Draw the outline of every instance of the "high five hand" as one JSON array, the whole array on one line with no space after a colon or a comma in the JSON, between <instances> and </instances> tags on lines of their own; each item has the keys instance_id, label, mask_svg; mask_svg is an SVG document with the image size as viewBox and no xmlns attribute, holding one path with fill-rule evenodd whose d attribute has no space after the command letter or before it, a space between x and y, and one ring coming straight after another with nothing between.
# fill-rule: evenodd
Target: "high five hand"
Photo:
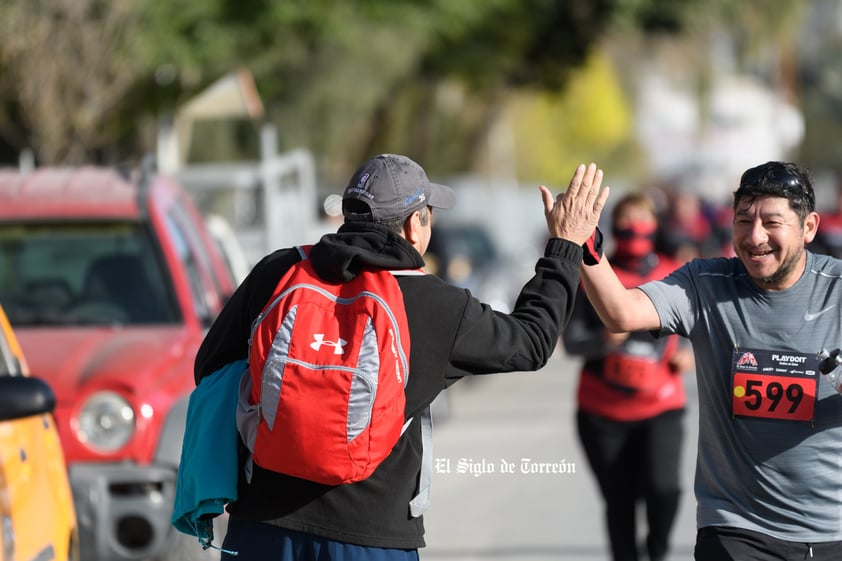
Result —
<instances>
[{"instance_id":1,"label":"high five hand","mask_svg":"<svg viewBox=\"0 0 842 561\"><path fill-rule=\"evenodd\" d=\"M604 172L597 168L596 164L592 163L587 166L580 164L575 171L568 188L554 199L550 191L544 185L540 186L545 209L545 215L549 232L552 237L564 238L578 245L588 240L597 224L608 197L609 187L600 190Z\"/></svg>"}]
</instances>

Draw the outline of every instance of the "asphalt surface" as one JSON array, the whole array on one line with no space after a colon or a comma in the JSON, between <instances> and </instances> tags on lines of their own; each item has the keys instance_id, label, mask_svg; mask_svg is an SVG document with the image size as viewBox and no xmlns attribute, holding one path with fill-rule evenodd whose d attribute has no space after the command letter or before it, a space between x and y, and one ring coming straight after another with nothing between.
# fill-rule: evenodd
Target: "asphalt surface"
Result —
<instances>
[{"instance_id":1,"label":"asphalt surface","mask_svg":"<svg viewBox=\"0 0 842 561\"><path fill-rule=\"evenodd\" d=\"M434 471L431 509L425 517L427 547L421 550L421 561L540 561L549 560L610 561L602 517L602 505L595 483L575 433L575 394L579 361L559 350L543 370L532 373L501 374L460 381L449 390L447 413L434 427ZM695 378L687 375L688 406L682 468L684 487L679 515L675 524L669 561L691 561L695 536L695 503L692 486L698 428Z\"/></svg>"}]
</instances>

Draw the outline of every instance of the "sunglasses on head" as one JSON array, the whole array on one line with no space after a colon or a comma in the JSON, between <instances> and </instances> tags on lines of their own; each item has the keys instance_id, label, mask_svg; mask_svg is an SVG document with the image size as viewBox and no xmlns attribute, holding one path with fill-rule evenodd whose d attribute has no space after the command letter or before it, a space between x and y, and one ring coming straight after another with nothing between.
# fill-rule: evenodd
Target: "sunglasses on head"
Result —
<instances>
[{"instance_id":1,"label":"sunglasses on head","mask_svg":"<svg viewBox=\"0 0 842 561\"><path fill-rule=\"evenodd\" d=\"M767 168L757 167L746 171L742 176L741 185L749 185L765 183L776 184L786 188L804 190L801 177L786 168Z\"/></svg>"},{"instance_id":2,"label":"sunglasses on head","mask_svg":"<svg viewBox=\"0 0 842 561\"><path fill-rule=\"evenodd\" d=\"M742 175L738 192L751 187L759 187L763 190L771 191L776 188L783 192L786 197L792 201L802 200L811 209L814 205L814 195L811 187L804 183L805 178L796 172L782 165L770 166L759 166L748 170Z\"/></svg>"}]
</instances>

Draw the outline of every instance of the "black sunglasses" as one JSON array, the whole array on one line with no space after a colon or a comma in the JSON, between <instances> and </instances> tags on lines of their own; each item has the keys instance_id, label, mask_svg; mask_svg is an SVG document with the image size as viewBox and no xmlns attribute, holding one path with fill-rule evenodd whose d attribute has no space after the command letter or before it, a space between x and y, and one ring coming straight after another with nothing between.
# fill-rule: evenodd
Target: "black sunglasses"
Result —
<instances>
[{"instance_id":1,"label":"black sunglasses","mask_svg":"<svg viewBox=\"0 0 842 561\"><path fill-rule=\"evenodd\" d=\"M801 177L797 175L793 172L783 167L765 168L761 166L747 170L742 176L741 181L741 186L746 185L773 184L790 189L797 189L803 192L805 189Z\"/></svg>"},{"instance_id":2,"label":"black sunglasses","mask_svg":"<svg viewBox=\"0 0 842 561\"><path fill-rule=\"evenodd\" d=\"M815 206L815 196L811 187L805 184L803 176L781 165L774 166L759 166L748 170L742 175L738 192L747 190L751 187L759 187L764 190L777 188L783 191L784 195L794 203L800 200L810 208Z\"/></svg>"}]
</instances>

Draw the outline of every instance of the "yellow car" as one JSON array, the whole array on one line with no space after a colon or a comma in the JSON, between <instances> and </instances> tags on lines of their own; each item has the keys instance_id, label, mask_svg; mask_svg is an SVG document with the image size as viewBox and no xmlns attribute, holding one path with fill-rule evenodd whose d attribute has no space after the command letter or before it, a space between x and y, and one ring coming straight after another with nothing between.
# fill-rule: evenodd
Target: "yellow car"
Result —
<instances>
[{"instance_id":1,"label":"yellow car","mask_svg":"<svg viewBox=\"0 0 842 561\"><path fill-rule=\"evenodd\" d=\"M27 364L4 312L0 307L0 561L79 561L78 533L75 512L64 458L52 412L55 405L55 397L51 389L44 381L30 376Z\"/></svg>"}]
</instances>

